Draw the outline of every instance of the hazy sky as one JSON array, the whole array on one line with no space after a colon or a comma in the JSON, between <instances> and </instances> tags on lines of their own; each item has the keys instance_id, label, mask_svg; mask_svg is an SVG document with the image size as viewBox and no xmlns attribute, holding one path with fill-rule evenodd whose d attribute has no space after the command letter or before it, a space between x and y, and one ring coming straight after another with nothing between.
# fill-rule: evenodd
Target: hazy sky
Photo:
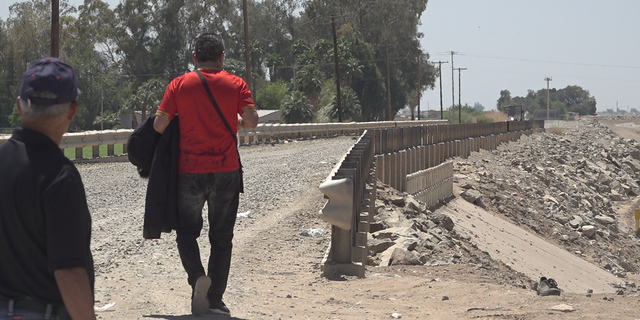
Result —
<instances>
[{"instance_id":1,"label":"hazy sky","mask_svg":"<svg viewBox=\"0 0 640 320\"><path fill-rule=\"evenodd\" d=\"M598 110L615 109L617 102L620 109L635 108L640 109L640 21L640 1L634 0L597 1L593 0L541 0L535 1L513 0L430 0L422 17L422 49L430 54L430 61L448 61L442 69L443 104L446 109L451 103L451 51L457 52L453 59L455 68L468 68L461 72L462 102L471 105L478 101L487 109L494 109L501 90L509 90L512 96L525 96L528 89L537 90L546 88L545 76L551 78L550 87L560 89L570 85L579 85L596 98ZM439 109L439 86L434 89L424 92L420 109ZM458 71L455 71L455 101L458 102Z\"/></svg>"},{"instance_id":2,"label":"hazy sky","mask_svg":"<svg viewBox=\"0 0 640 320\"><path fill-rule=\"evenodd\" d=\"M462 103L472 105L478 101L487 109L494 109L501 90L509 90L512 96L525 96L528 89L537 90L546 88L545 77L551 77L550 87L560 89L570 85L579 85L596 98L598 110L615 109L617 102L620 109L635 108L640 109L640 20L640 0L614 0L606 1L584 0L429 0L426 11L422 14L422 25L419 29L424 35L421 41L423 51L430 53L430 62L449 61L443 65L443 104L446 109L452 102L451 83L452 79L450 50L456 52L453 59L455 68L468 68L461 72ZM436 88L423 92L421 110L440 109L438 80ZM17 1L9 0L0 5L0 18L6 19L8 15L8 5ZM458 103L458 71L455 71L455 102ZM113 9L121 0L107 0ZM69 0L75 6L82 4L83 0Z\"/></svg>"}]
</instances>

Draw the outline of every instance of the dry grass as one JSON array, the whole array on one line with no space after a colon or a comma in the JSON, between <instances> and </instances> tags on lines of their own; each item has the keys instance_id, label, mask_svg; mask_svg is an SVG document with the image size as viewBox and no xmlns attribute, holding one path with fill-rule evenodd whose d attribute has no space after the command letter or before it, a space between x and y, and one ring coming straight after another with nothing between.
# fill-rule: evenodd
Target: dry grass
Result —
<instances>
[{"instance_id":1,"label":"dry grass","mask_svg":"<svg viewBox=\"0 0 640 320\"><path fill-rule=\"evenodd\" d=\"M559 135L563 135L564 134L562 129L557 127L555 127L547 129L547 131L553 134Z\"/></svg>"},{"instance_id":2,"label":"dry grass","mask_svg":"<svg viewBox=\"0 0 640 320\"><path fill-rule=\"evenodd\" d=\"M498 111L488 111L484 112L484 114L486 117L491 119L495 122L508 121L509 118L506 113Z\"/></svg>"}]
</instances>

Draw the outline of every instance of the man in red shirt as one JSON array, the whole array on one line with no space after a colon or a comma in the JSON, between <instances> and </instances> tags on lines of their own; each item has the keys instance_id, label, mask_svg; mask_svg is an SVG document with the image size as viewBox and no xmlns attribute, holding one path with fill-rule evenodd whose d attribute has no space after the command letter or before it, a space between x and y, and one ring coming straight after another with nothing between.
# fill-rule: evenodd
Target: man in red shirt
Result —
<instances>
[{"instance_id":1,"label":"man in red shirt","mask_svg":"<svg viewBox=\"0 0 640 320\"><path fill-rule=\"evenodd\" d=\"M222 299L227 283L231 258L233 233L241 189L240 163L235 138L238 128L253 129L258 125L258 115L248 87L244 80L222 70L224 58L224 44L219 36L212 34L202 34L196 40L193 59L217 103L232 132L226 126L215 109L198 74L194 71L176 78L168 85L154 121L154 129L162 134L176 113L180 119L180 152L178 162L178 225L176 229L178 250L190 284L193 290L191 308L193 314L198 315L207 312L219 314L231 314ZM203 267L197 241L203 226L202 210L205 202L208 206L209 238L211 246L207 274Z\"/></svg>"}]
</instances>

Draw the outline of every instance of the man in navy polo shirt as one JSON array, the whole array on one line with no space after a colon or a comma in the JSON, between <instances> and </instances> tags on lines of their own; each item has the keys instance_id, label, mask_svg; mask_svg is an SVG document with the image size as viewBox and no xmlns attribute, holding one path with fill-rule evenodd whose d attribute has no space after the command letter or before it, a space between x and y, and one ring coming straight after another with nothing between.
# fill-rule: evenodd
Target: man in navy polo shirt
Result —
<instances>
[{"instance_id":1,"label":"man in navy polo shirt","mask_svg":"<svg viewBox=\"0 0 640 320\"><path fill-rule=\"evenodd\" d=\"M0 145L0 229L0 319L95 319L93 304L94 267L90 249L91 219L80 174L59 148L63 136L77 112L77 76L72 67L56 58L45 58L31 64L24 73L17 106L22 116L22 126L14 131L11 139Z\"/></svg>"}]
</instances>

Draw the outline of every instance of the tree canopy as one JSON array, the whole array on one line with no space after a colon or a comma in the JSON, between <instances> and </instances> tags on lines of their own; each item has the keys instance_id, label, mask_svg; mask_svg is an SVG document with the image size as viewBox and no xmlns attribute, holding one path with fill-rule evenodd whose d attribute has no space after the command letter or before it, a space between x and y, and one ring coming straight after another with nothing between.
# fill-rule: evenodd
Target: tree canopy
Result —
<instances>
[{"instance_id":1,"label":"tree canopy","mask_svg":"<svg viewBox=\"0 0 640 320\"><path fill-rule=\"evenodd\" d=\"M588 90L576 85L570 85L562 89L551 88L548 93L549 99L549 109L558 110L558 116L564 116L568 112L574 112L582 115L593 114L597 110L595 97L591 96ZM522 111L531 113L535 110L540 109L546 109L547 103L547 88L536 91L528 90L527 95L523 97L518 96L512 97L508 90L502 90L496 105L499 111L510 105L522 105Z\"/></svg>"},{"instance_id":2,"label":"tree canopy","mask_svg":"<svg viewBox=\"0 0 640 320\"><path fill-rule=\"evenodd\" d=\"M436 73L427 53L420 48L421 35L417 29L421 17L427 6L427 0L248 0L248 12L252 90L258 106L271 109L284 107L284 102L310 104L312 113L319 112L322 83L335 78L333 31L335 25L338 53L338 78L343 94L345 118L364 121L387 120L389 103L393 116L400 109L416 104L418 91L434 87ZM147 114L157 107L159 86L194 68L191 55L193 41L199 33L212 32L221 35L226 43L224 69L241 77L246 77L242 0L123 0L114 9L102 0L85 0L83 5L74 8L67 0L60 0L60 58L70 63L77 70L82 93L79 97L80 109L71 129L84 130L100 128L100 123L113 125L116 115L134 112ZM21 76L29 63L50 54L51 3L46 0L26 0L9 6L9 17L0 23L0 129L19 125L14 105L19 89ZM567 92L566 101L578 101L581 97L578 92ZM304 121L310 120L305 112Z\"/></svg>"}]
</instances>

